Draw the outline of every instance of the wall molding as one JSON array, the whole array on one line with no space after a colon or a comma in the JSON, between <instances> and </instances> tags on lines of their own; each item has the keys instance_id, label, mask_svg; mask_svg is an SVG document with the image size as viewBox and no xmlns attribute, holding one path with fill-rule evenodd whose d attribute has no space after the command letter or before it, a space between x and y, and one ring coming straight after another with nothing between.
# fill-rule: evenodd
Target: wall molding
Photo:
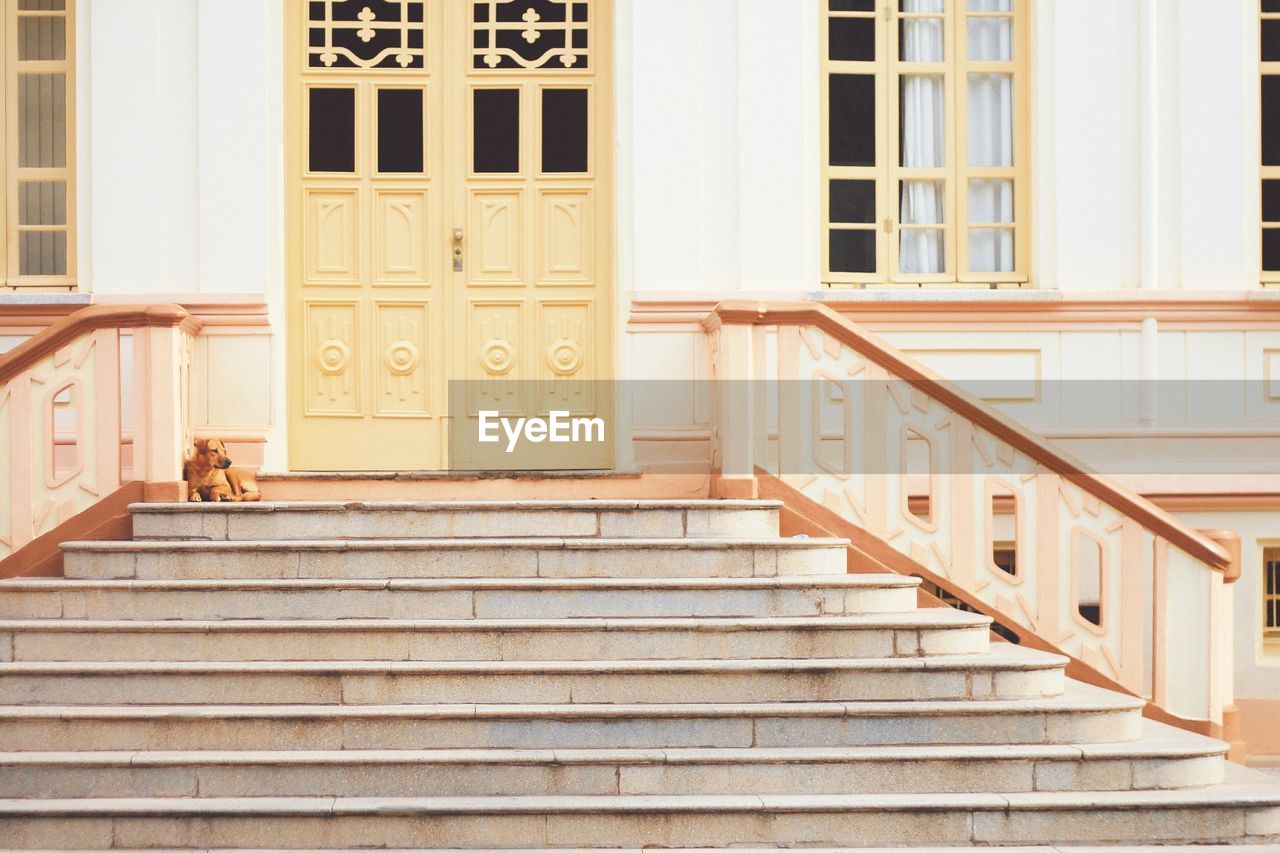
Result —
<instances>
[{"instance_id":1,"label":"wall molding","mask_svg":"<svg viewBox=\"0 0 1280 853\"><path fill-rule=\"evenodd\" d=\"M1006 329L1031 324L1052 329L1086 325L1093 328L1133 328L1154 317L1164 330L1192 328L1274 330L1280 319L1280 292L1272 290L1230 292L1136 291L1073 293L1059 291L951 290L867 290L827 290L804 294L808 300L825 304L850 320L874 328L900 328L913 329L955 326L962 330ZM728 294L690 291L675 293L633 294L629 319L632 325L693 323L702 320L724 298L775 302L781 294L738 291Z\"/></svg>"},{"instance_id":2,"label":"wall molding","mask_svg":"<svg viewBox=\"0 0 1280 853\"><path fill-rule=\"evenodd\" d=\"M109 306L132 305L153 301L157 304L177 304L201 322L201 334L269 334L272 325L265 296L258 294L177 294L145 294L113 295L77 294L75 299L48 300L36 294L0 299L0 334L35 334L78 310L91 305Z\"/></svg>"}]
</instances>

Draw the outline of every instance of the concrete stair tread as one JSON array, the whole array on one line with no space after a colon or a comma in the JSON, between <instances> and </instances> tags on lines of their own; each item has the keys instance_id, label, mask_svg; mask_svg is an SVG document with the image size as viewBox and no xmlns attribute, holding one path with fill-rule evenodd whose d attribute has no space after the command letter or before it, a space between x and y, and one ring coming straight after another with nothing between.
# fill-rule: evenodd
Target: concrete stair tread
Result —
<instances>
[{"instance_id":1,"label":"concrete stair tread","mask_svg":"<svg viewBox=\"0 0 1280 853\"><path fill-rule=\"evenodd\" d=\"M1025 745L918 745L821 747L526 749L513 748L443 749L235 750L40 752L0 752L0 766L143 767L229 765L354 765L358 764L451 765L462 766L520 764L590 765L597 764L769 764L928 761L1058 760L1067 761L1095 758L1172 758L1224 755L1226 744L1206 738L1193 742L1170 739L1145 738L1121 744L1091 745L1045 744Z\"/></svg>"},{"instance_id":2,"label":"concrete stair tread","mask_svg":"<svg viewBox=\"0 0 1280 853\"><path fill-rule=\"evenodd\" d=\"M834 538L727 537L719 538L686 537L682 538L606 538L540 537L484 538L327 539L319 540L141 540L119 541L67 541L60 546L65 552L91 554L252 552L399 551L414 551L428 548L439 551L464 551L486 549L526 550L625 550L648 549L673 550L796 549L801 550L848 546L850 540Z\"/></svg>"},{"instance_id":3,"label":"concrete stair tread","mask_svg":"<svg viewBox=\"0 0 1280 853\"><path fill-rule=\"evenodd\" d=\"M918 658L746 659L604 660L460 661L382 661L378 660L221 662L217 661L97 661L0 662L0 676L23 675L92 675L190 673L295 673L299 674L344 673L473 673L488 674L541 672L578 674L691 672L706 673L760 672L899 671L953 670L980 671L1022 671L1060 669L1068 663L1065 657L1009 645L981 655L954 655Z\"/></svg>"},{"instance_id":4,"label":"concrete stair tread","mask_svg":"<svg viewBox=\"0 0 1280 853\"><path fill-rule=\"evenodd\" d=\"M1145 701L1067 679L1065 692L1056 696L1026 699L942 700L894 700L737 703L571 704L491 704L295 705L0 705L0 722L28 718L51 719L176 719L273 718L281 719L424 718L487 719L629 718L740 717L746 715L773 715L791 717L858 717L946 716L958 713L992 715L1034 713L1092 713L1142 710Z\"/></svg>"},{"instance_id":5,"label":"concrete stair tread","mask_svg":"<svg viewBox=\"0 0 1280 853\"><path fill-rule=\"evenodd\" d=\"M980 847L957 846L943 847L860 847L856 848L806 847L804 853L952 853L959 849L981 849L991 851L991 847L985 844ZM1171 845L1149 846L1126 844L1123 849L1132 853L1238 853L1240 847L1232 845ZM1060 844L1051 846L1001 846L1000 853L1117 853L1117 846L1081 846ZM370 848L316 848L308 849L288 848L234 848L239 853L365 853ZM546 848L465 848L433 848L431 853L546 853ZM778 848L755 848L734 846L730 848L718 847L680 848L683 853L777 853ZM652 853L653 848L555 848L556 853ZM228 848L147 848L147 853L225 853ZM141 853L141 848L111 848L111 850L84 850L79 853ZM422 848L378 848L379 853L422 853ZM1247 849L1261 853L1280 849L1280 845L1268 846L1257 845ZM0 853L14 853L1 847Z\"/></svg>"},{"instance_id":6,"label":"concrete stair tread","mask_svg":"<svg viewBox=\"0 0 1280 853\"><path fill-rule=\"evenodd\" d=\"M993 849L988 845L977 846L921 847L860 847L856 848L818 847L804 847L805 853L952 853L960 849ZM1233 845L1171 845L1149 846L1126 844L1122 849L1131 853L1239 853L1240 847ZM1060 844L1051 846L1000 846L1001 853L1115 853L1119 848L1112 846L1081 846ZM308 849L288 848L234 848L239 853L367 853L368 848L316 848ZM546 848L477 848L455 849L433 848L431 853L547 853ZM734 846L730 848L719 847L681 848L682 853L777 853L778 848L755 848ZM655 848L555 848L556 853L651 853ZM147 848L147 853L227 853L228 848ZM109 850L83 850L79 853L141 853L141 848L117 848ZM379 853L422 853L422 848L378 848ZM1256 845L1246 849L1260 853L1274 853L1280 845ZM1 847L0 853L14 853Z\"/></svg>"},{"instance_id":7,"label":"concrete stair tread","mask_svg":"<svg viewBox=\"0 0 1280 853\"><path fill-rule=\"evenodd\" d=\"M137 503L129 505L130 512L162 513L240 513L346 511L352 510L458 512L482 510L507 511L551 510L578 510L601 511L696 509L723 510L742 509L746 510L779 509L784 505L780 500L684 499L624 500L614 499L579 499L575 500L486 500L422 501L360 500L350 501L264 501L248 503L226 502Z\"/></svg>"},{"instance_id":8,"label":"concrete stair tread","mask_svg":"<svg viewBox=\"0 0 1280 853\"><path fill-rule=\"evenodd\" d=\"M110 621L151 621L249 619L304 620L395 619L555 618L714 617L734 618L869 614L906 614L916 611L916 578L879 574L767 574L759 576L658 576L566 577L525 576L396 578L394 571L377 578L342 577L176 578L161 574L141 579L127 575L118 578L5 580L0 598L0 617L11 620Z\"/></svg>"},{"instance_id":9,"label":"concrete stair tread","mask_svg":"<svg viewBox=\"0 0 1280 853\"><path fill-rule=\"evenodd\" d=\"M473 631L486 629L544 631L565 631L601 629L640 631L670 629L714 631L721 630L798 630L822 628L872 629L959 628L989 625L992 621L990 617L947 608L924 608L901 613L875 613L831 616L757 617L588 617L545 619L363 619L359 618L330 620L308 619L140 620L78 620L54 619L0 620L0 632L47 632L64 633L94 631L135 633L309 631Z\"/></svg>"},{"instance_id":10,"label":"concrete stair tread","mask_svg":"<svg viewBox=\"0 0 1280 853\"><path fill-rule=\"evenodd\" d=\"M90 815L121 816L386 815L615 814L768 812L949 811L1130 811L1136 809L1170 810L1197 807L1259 808L1280 806L1280 785L1228 783L1204 788L1145 791L1071 792L812 795L699 795L677 796L634 795L372 798L308 797L13 799L0 799L0 818L15 816L55 816Z\"/></svg>"},{"instance_id":11,"label":"concrete stair tread","mask_svg":"<svg viewBox=\"0 0 1280 853\"><path fill-rule=\"evenodd\" d=\"M3 590L7 592L23 591L40 592L119 590L185 590L189 591L281 589L292 590L370 590L393 589L418 590L645 590L709 590L834 588L851 589L913 588L921 585L918 578L888 574L856 574L752 577L708 577L508 578L333 578L289 578L97 579L61 578L3 580Z\"/></svg>"}]
</instances>

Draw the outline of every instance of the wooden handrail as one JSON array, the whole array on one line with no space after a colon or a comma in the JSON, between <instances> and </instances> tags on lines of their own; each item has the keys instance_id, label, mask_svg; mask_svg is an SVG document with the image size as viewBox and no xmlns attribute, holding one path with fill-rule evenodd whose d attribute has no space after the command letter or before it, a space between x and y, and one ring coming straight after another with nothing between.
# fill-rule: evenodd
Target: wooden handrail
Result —
<instances>
[{"instance_id":1,"label":"wooden handrail","mask_svg":"<svg viewBox=\"0 0 1280 853\"><path fill-rule=\"evenodd\" d=\"M107 328L182 327L192 334L199 330L200 322L180 306L168 304L150 305L98 305L80 309L57 321L39 333L0 356L0 383L5 383L32 367L36 362L72 342L87 332Z\"/></svg>"},{"instance_id":2,"label":"wooden handrail","mask_svg":"<svg viewBox=\"0 0 1280 853\"><path fill-rule=\"evenodd\" d=\"M879 365L1008 444L1140 524L1153 533L1224 575L1230 572L1233 560L1227 550L1140 496L1089 470L1084 463L1049 443L1046 439L1002 416L982 400L970 394L824 305L810 302L755 302L747 300L729 300L719 303L702 323L709 333L725 325L782 326L813 326L827 333L842 344Z\"/></svg>"}]
</instances>

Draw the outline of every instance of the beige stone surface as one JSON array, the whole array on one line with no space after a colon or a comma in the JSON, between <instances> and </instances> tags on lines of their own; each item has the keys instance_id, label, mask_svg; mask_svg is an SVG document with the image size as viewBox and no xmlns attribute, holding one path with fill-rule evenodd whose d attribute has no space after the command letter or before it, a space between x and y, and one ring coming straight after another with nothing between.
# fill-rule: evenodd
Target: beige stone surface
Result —
<instances>
[{"instance_id":1,"label":"beige stone surface","mask_svg":"<svg viewBox=\"0 0 1280 853\"><path fill-rule=\"evenodd\" d=\"M1172 807L1142 810L1101 810L1097 809L985 811L975 815L974 840L981 843L998 844L1032 844L1051 839L1082 843L1168 842L1185 843L1205 842L1224 843L1243 836L1245 827L1245 810L1231 807L1178 808Z\"/></svg>"},{"instance_id":2,"label":"beige stone surface","mask_svg":"<svg viewBox=\"0 0 1280 853\"><path fill-rule=\"evenodd\" d=\"M924 845L1264 841L1280 835L1280 797L1270 785L1223 774L1222 745L1142 721L1140 701L1065 681L1064 659L989 640L987 620L943 609L915 610L916 581L895 576L847 575L843 541L778 539L779 506L765 502L527 502L496 503L340 503L147 506L136 517L140 542L73 544L67 550L68 581L18 581L0 597L0 845L179 848L351 848L740 847L845 848Z\"/></svg>"}]
</instances>

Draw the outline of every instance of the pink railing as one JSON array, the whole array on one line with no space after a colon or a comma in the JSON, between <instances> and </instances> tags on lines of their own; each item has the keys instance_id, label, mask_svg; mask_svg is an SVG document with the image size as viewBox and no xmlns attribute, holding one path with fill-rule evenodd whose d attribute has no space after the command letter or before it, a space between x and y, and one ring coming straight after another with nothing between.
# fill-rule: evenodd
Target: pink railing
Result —
<instances>
[{"instance_id":1,"label":"pink railing","mask_svg":"<svg viewBox=\"0 0 1280 853\"><path fill-rule=\"evenodd\" d=\"M721 303L706 320L718 389L714 468L721 472L722 492L748 494L755 471L764 470L799 494L882 541L907 560L973 600L1176 717L1218 730L1232 697L1232 615L1228 583L1238 569L1228 549L1106 478L821 304L732 302Z\"/></svg>"},{"instance_id":2,"label":"pink railing","mask_svg":"<svg viewBox=\"0 0 1280 853\"><path fill-rule=\"evenodd\" d=\"M190 439L189 384L192 336L199 323L178 305L94 306L75 312L0 357L0 561L112 494L126 481L142 481L155 493L176 498L180 493L182 454Z\"/></svg>"}]
</instances>

